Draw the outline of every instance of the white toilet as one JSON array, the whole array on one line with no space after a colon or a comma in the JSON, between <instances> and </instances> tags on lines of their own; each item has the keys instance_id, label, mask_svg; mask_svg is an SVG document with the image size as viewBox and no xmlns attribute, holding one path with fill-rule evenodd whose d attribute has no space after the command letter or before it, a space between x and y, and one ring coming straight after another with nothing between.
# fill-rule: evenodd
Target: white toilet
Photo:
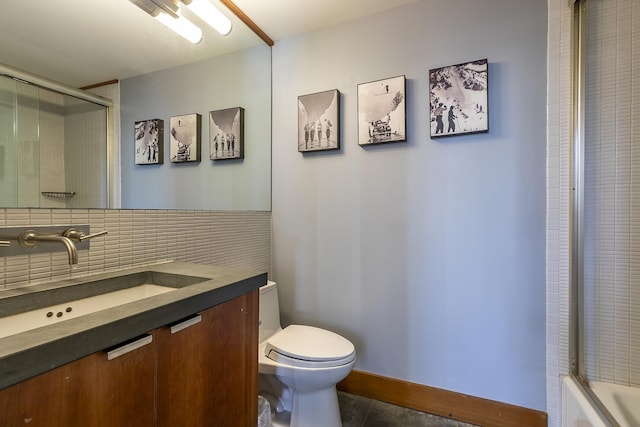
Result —
<instances>
[{"instance_id":1,"label":"white toilet","mask_svg":"<svg viewBox=\"0 0 640 427\"><path fill-rule=\"evenodd\" d=\"M270 281L260 288L259 320L260 318L258 355L259 373L259 394L268 399L273 412L272 423L275 426L308 427L320 426L325 427L342 427L336 389L335 385L350 373L355 363L356 355L354 345L342 336L326 330L309 326L291 325L282 330L280 322L279 305L276 283Z\"/></svg>"}]
</instances>

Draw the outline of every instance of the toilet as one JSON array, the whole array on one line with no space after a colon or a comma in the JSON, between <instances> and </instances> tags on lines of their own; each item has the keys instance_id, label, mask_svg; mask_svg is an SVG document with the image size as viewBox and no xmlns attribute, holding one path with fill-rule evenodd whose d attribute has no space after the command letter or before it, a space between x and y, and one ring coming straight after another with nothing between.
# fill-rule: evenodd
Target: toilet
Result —
<instances>
[{"instance_id":1,"label":"toilet","mask_svg":"<svg viewBox=\"0 0 640 427\"><path fill-rule=\"evenodd\" d=\"M355 363L356 357L354 345L343 337L335 333L316 327L300 325L291 325L281 329L277 288L275 282L270 281L260 288L258 361L259 369L259 394L268 400L272 411L272 426L311 427L317 426L328 427L342 427L336 389L336 384L350 373Z\"/></svg>"}]
</instances>

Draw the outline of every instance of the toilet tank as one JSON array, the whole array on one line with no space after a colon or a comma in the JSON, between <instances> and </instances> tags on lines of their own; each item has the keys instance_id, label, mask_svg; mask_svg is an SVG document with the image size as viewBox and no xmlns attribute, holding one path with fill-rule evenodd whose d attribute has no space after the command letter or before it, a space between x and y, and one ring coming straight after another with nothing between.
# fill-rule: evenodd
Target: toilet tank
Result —
<instances>
[{"instance_id":1,"label":"toilet tank","mask_svg":"<svg viewBox=\"0 0 640 427\"><path fill-rule=\"evenodd\" d=\"M267 284L260 287L259 308L259 342L263 342L275 333L281 330L278 295L276 283L272 281L268 281Z\"/></svg>"}]
</instances>

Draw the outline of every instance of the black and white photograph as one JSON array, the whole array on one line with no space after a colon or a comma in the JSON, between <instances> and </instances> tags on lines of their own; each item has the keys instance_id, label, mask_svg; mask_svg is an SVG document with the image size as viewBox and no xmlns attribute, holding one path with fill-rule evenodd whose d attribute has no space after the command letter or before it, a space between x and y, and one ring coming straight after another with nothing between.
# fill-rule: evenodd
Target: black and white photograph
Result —
<instances>
[{"instance_id":1,"label":"black and white photograph","mask_svg":"<svg viewBox=\"0 0 640 427\"><path fill-rule=\"evenodd\" d=\"M244 159L244 109L240 107L231 108L213 111L209 113L210 160L216 160L239 159Z\"/></svg>"},{"instance_id":2,"label":"black and white photograph","mask_svg":"<svg viewBox=\"0 0 640 427\"><path fill-rule=\"evenodd\" d=\"M298 152L305 152L327 150L335 150L340 148L340 134L339 130L340 104L340 94L338 90L334 89L317 93L299 96L298 99Z\"/></svg>"},{"instance_id":3,"label":"black and white photograph","mask_svg":"<svg viewBox=\"0 0 640 427\"><path fill-rule=\"evenodd\" d=\"M488 113L488 59L483 59L429 70L430 100L430 134L432 138L473 133L488 132L489 128Z\"/></svg>"},{"instance_id":4,"label":"black and white photograph","mask_svg":"<svg viewBox=\"0 0 640 427\"><path fill-rule=\"evenodd\" d=\"M134 124L135 146L135 165L159 164L163 163L164 122L164 120L156 119L149 120L137 121Z\"/></svg>"},{"instance_id":5,"label":"black and white photograph","mask_svg":"<svg viewBox=\"0 0 640 427\"><path fill-rule=\"evenodd\" d=\"M358 143L362 146L385 143L406 141L406 80L404 75L381 80L359 84L357 89L358 103Z\"/></svg>"},{"instance_id":6,"label":"black and white photograph","mask_svg":"<svg viewBox=\"0 0 640 427\"><path fill-rule=\"evenodd\" d=\"M188 115L174 116L170 118L170 161L174 163L189 162L196 162L201 160L200 152L201 140L201 114L186 114Z\"/></svg>"}]
</instances>

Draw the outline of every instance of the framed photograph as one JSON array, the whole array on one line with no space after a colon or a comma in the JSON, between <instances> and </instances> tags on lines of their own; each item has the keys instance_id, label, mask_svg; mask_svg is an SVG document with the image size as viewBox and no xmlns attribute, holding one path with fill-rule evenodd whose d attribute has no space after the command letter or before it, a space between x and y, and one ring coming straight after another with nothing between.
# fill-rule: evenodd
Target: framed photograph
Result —
<instances>
[{"instance_id":1,"label":"framed photograph","mask_svg":"<svg viewBox=\"0 0 640 427\"><path fill-rule=\"evenodd\" d=\"M488 63L486 58L474 61L429 70L430 102L430 134L432 138L465 134L485 132L489 131L488 108Z\"/></svg>"},{"instance_id":2,"label":"framed photograph","mask_svg":"<svg viewBox=\"0 0 640 427\"><path fill-rule=\"evenodd\" d=\"M335 150L340 148L340 128L339 124L340 112L340 92L336 89L312 94L304 95L298 97L298 152L305 152L325 150Z\"/></svg>"},{"instance_id":3,"label":"framed photograph","mask_svg":"<svg viewBox=\"0 0 640 427\"><path fill-rule=\"evenodd\" d=\"M358 108L358 144L362 146L385 143L406 141L406 80L404 75L362 84L357 86Z\"/></svg>"},{"instance_id":4,"label":"framed photograph","mask_svg":"<svg viewBox=\"0 0 640 427\"><path fill-rule=\"evenodd\" d=\"M201 114L187 114L189 115L174 116L170 118L170 161L174 163L189 162L197 162L201 160Z\"/></svg>"},{"instance_id":5,"label":"framed photograph","mask_svg":"<svg viewBox=\"0 0 640 427\"><path fill-rule=\"evenodd\" d=\"M244 109L240 107L211 111L209 115L210 160L216 160L239 159L244 159Z\"/></svg>"},{"instance_id":6,"label":"framed photograph","mask_svg":"<svg viewBox=\"0 0 640 427\"><path fill-rule=\"evenodd\" d=\"M161 164L163 163L164 121L159 119L149 119L151 120L136 121L134 124L135 146L135 165Z\"/></svg>"}]
</instances>

